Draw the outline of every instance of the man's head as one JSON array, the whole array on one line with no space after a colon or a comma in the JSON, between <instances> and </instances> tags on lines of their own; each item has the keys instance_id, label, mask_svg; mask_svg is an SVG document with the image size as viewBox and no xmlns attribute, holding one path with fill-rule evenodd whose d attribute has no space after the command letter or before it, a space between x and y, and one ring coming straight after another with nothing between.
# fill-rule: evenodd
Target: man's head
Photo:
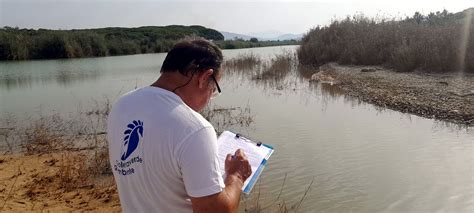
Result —
<instances>
[{"instance_id":1,"label":"man's head","mask_svg":"<svg viewBox=\"0 0 474 213\"><path fill-rule=\"evenodd\" d=\"M217 82L220 78L220 70L223 59L222 53L218 47L213 43L202 38L194 38L187 38L177 43L168 53L163 63L161 70L162 75L155 85L172 91L182 98L185 103L196 111L200 111L206 106L214 92L217 90Z\"/></svg>"},{"instance_id":2,"label":"man's head","mask_svg":"<svg viewBox=\"0 0 474 213\"><path fill-rule=\"evenodd\" d=\"M169 72L175 72L177 71L186 76L190 72L197 71L201 71L209 69L213 69L216 76L219 71L223 58L222 53L216 45L209 41L202 38L189 37L182 40L173 46L173 47L168 53L163 63L161 70L162 73Z\"/></svg>"}]
</instances>

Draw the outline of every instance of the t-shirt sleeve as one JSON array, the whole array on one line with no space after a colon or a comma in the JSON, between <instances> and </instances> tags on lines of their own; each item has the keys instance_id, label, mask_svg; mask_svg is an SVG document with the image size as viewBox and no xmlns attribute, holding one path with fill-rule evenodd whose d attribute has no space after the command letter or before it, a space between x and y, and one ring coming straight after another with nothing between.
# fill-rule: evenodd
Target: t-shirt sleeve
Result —
<instances>
[{"instance_id":1,"label":"t-shirt sleeve","mask_svg":"<svg viewBox=\"0 0 474 213\"><path fill-rule=\"evenodd\" d=\"M211 127L207 127L198 131L191 135L183 142L182 149L179 159L180 168L186 190L189 196L194 197L201 197L219 193L225 187L220 170L217 148L217 140L215 130Z\"/></svg>"}]
</instances>

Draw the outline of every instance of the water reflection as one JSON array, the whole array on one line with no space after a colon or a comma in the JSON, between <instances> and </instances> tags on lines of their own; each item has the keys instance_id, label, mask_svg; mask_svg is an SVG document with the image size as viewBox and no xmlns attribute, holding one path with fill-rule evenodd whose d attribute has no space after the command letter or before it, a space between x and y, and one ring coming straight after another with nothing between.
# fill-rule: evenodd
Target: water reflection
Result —
<instances>
[{"instance_id":1,"label":"water reflection","mask_svg":"<svg viewBox=\"0 0 474 213\"><path fill-rule=\"evenodd\" d=\"M6 89L8 90L20 88L25 87L30 87L31 89L31 85L34 80L29 76L17 77L13 77L10 75L5 75L0 78L0 86L2 89Z\"/></svg>"},{"instance_id":2,"label":"water reflection","mask_svg":"<svg viewBox=\"0 0 474 213\"><path fill-rule=\"evenodd\" d=\"M327 94L333 97L339 97L344 95L345 94L344 90L343 90L337 85L333 85L326 83L320 83L321 85L321 89L323 94Z\"/></svg>"},{"instance_id":3,"label":"water reflection","mask_svg":"<svg viewBox=\"0 0 474 213\"><path fill-rule=\"evenodd\" d=\"M10 90L15 89L28 88L32 88L37 85L44 85L50 84L54 82L62 86L66 87L76 82L89 81L94 80L100 77L100 73L98 71L94 71L86 73L82 73L75 71L61 70L57 70L55 75L51 76L37 75L28 75L16 76L8 74L0 76L0 88Z\"/></svg>"},{"instance_id":4,"label":"water reflection","mask_svg":"<svg viewBox=\"0 0 474 213\"><path fill-rule=\"evenodd\" d=\"M55 83L61 86L66 87L77 82L89 81L98 79L101 75L99 71L101 67L97 67L97 64L91 63L86 64L72 61L62 60L51 60L49 61L25 61L10 63L0 63L0 88L9 90L16 89L39 87L43 85L48 85Z\"/></svg>"},{"instance_id":5,"label":"water reflection","mask_svg":"<svg viewBox=\"0 0 474 213\"><path fill-rule=\"evenodd\" d=\"M162 61L164 60L165 54L146 54L144 55L139 55L95 58L70 59L52 60L38 60L28 61L6 62L0 62L0 88L10 90L38 87L58 86L66 88L85 82L93 82L98 80L104 76L110 76L114 78L120 74L129 73L153 73L158 76ZM133 61L137 63L129 63Z\"/></svg>"},{"instance_id":6,"label":"water reflection","mask_svg":"<svg viewBox=\"0 0 474 213\"><path fill-rule=\"evenodd\" d=\"M100 76L100 72L97 70L92 70L85 72L81 72L77 70L58 70L56 75L55 78L56 82L61 85L66 87L75 82L89 81L98 79Z\"/></svg>"}]
</instances>

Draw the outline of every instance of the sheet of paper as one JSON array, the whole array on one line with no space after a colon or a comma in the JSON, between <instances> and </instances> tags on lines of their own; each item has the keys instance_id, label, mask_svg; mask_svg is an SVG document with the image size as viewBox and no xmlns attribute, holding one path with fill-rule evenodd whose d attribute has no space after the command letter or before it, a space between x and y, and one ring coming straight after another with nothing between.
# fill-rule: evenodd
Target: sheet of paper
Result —
<instances>
[{"instance_id":1,"label":"sheet of paper","mask_svg":"<svg viewBox=\"0 0 474 213\"><path fill-rule=\"evenodd\" d=\"M247 186L264 159L268 159L271 154L273 150L265 146L258 146L253 142L240 138L236 138L234 133L228 131L224 131L218 138L218 149L220 165L221 171L225 179L225 159L228 154L234 154L237 149L242 149L247 157L250 165L252 169L252 175L244 182L243 191Z\"/></svg>"}]
</instances>

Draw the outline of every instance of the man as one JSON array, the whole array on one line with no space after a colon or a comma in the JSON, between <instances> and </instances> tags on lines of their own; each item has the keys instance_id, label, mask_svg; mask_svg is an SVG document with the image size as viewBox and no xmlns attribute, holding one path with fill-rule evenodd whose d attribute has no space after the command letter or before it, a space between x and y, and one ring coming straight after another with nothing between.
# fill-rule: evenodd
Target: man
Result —
<instances>
[{"instance_id":1,"label":"man","mask_svg":"<svg viewBox=\"0 0 474 213\"><path fill-rule=\"evenodd\" d=\"M218 83L221 75L220 69L223 58L221 51L215 44L200 38L188 38L176 44L164 60L159 79L150 86L130 92L121 97L113 106L108 119L109 156L117 186L122 207L125 212L235 212L238 207L243 182L251 175L251 168L244 153L239 149L234 155L228 154L225 163L225 181L220 171L219 161L217 157L217 138L213 126L198 113L207 105L212 96L221 92Z\"/></svg>"}]
</instances>

